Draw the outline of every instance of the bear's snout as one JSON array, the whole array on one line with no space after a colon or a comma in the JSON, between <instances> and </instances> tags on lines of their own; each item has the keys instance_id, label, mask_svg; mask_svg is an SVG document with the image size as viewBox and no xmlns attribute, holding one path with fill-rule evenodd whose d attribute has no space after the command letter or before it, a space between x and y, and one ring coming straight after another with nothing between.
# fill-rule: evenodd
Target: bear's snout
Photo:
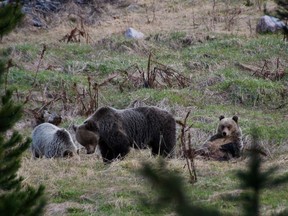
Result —
<instances>
[{"instance_id":1,"label":"bear's snout","mask_svg":"<svg viewBox=\"0 0 288 216\"><path fill-rule=\"evenodd\" d=\"M95 151L87 150L87 154L93 154L94 152Z\"/></svg>"},{"instance_id":2,"label":"bear's snout","mask_svg":"<svg viewBox=\"0 0 288 216\"><path fill-rule=\"evenodd\" d=\"M96 145L88 145L87 147L86 145L87 154L92 154L96 151L95 150Z\"/></svg>"},{"instance_id":3,"label":"bear's snout","mask_svg":"<svg viewBox=\"0 0 288 216\"><path fill-rule=\"evenodd\" d=\"M74 156L74 153L71 151L67 150L63 153L63 157L68 157L69 158Z\"/></svg>"},{"instance_id":4,"label":"bear's snout","mask_svg":"<svg viewBox=\"0 0 288 216\"><path fill-rule=\"evenodd\" d=\"M225 137L227 134L228 133L224 132L221 134Z\"/></svg>"}]
</instances>

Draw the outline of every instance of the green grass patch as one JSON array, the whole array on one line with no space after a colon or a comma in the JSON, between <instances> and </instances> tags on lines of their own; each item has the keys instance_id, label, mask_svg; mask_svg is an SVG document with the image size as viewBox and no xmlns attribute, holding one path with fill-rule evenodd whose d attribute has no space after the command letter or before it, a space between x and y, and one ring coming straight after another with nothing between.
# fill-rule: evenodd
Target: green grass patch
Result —
<instances>
[{"instance_id":1,"label":"green grass patch","mask_svg":"<svg viewBox=\"0 0 288 216\"><path fill-rule=\"evenodd\" d=\"M67 73L44 70L45 71L38 71L37 76L36 73L37 72L24 70L22 69L14 68L9 71L8 78L8 86L12 88L16 88L19 90L27 90L31 89L34 82L36 76L36 78L36 82L34 83L38 85L36 86L49 86L51 90L56 88L57 89L62 88L65 84L70 86L74 83L81 84L81 83L85 84L87 83L87 79L86 77L81 75L77 76L71 76L71 74L67 74Z\"/></svg>"},{"instance_id":2,"label":"green grass patch","mask_svg":"<svg viewBox=\"0 0 288 216\"><path fill-rule=\"evenodd\" d=\"M229 94L230 100L234 103L240 103L249 106L253 106L273 104L275 106L280 105L283 101L283 95L285 91L285 87L279 82L274 82L267 80L253 78L239 79L227 79L223 82L216 86L221 90Z\"/></svg>"},{"instance_id":3,"label":"green grass patch","mask_svg":"<svg viewBox=\"0 0 288 216\"><path fill-rule=\"evenodd\" d=\"M85 215L85 210L84 209L76 208L71 207L73 208L69 208L68 207L67 212L70 216L74 215L73 216L81 215L82 216L87 215L87 216L91 214L87 213Z\"/></svg>"},{"instance_id":4,"label":"green grass patch","mask_svg":"<svg viewBox=\"0 0 288 216\"><path fill-rule=\"evenodd\" d=\"M67 201L67 200L72 201L79 201L79 197L83 194L81 192L75 189L63 189L65 190L60 190L57 195L54 195L56 196L52 198L53 202L57 203L61 203Z\"/></svg>"}]
</instances>

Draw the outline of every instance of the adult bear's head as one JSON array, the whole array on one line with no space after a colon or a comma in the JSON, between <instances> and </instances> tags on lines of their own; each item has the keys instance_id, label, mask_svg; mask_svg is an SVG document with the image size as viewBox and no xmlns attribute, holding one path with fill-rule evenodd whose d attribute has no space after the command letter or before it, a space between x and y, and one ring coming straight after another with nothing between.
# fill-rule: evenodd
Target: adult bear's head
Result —
<instances>
[{"instance_id":1,"label":"adult bear's head","mask_svg":"<svg viewBox=\"0 0 288 216\"><path fill-rule=\"evenodd\" d=\"M76 139L80 144L86 148L87 152L87 154L91 154L95 152L96 146L98 145L99 139L99 130L96 123L92 120L94 119L87 119L82 125L78 126L73 125L73 130L75 131L76 135Z\"/></svg>"}]
</instances>

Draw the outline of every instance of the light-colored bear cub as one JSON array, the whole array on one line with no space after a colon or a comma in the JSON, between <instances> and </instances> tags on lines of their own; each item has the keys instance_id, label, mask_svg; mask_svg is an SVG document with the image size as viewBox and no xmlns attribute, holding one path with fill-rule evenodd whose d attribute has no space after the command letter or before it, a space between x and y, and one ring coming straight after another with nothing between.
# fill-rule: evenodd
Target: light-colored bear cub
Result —
<instances>
[{"instance_id":1,"label":"light-colored bear cub","mask_svg":"<svg viewBox=\"0 0 288 216\"><path fill-rule=\"evenodd\" d=\"M44 123L39 125L33 130L32 135L32 143L31 150L34 158L40 158L44 156L47 158L68 157L74 156L79 152L70 134L66 129L60 128L52 124L48 123Z\"/></svg>"}]
</instances>

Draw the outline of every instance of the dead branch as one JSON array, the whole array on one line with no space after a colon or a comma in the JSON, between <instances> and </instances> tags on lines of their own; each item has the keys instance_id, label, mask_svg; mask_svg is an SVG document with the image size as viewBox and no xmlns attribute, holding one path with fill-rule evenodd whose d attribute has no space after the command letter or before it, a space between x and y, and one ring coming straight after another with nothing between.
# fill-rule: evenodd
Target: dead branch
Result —
<instances>
[{"instance_id":1,"label":"dead branch","mask_svg":"<svg viewBox=\"0 0 288 216\"><path fill-rule=\"evenodd\" d=\"M36 126L42 123L47 122L52 123L50 124L58 125L61 123L62 119L62 117L54 112L52 112L52 113L46 110L47 107L53 103L59 100L61 100L61 97L58 97L51 100L40 107L33 109L25 109L24 111L27 113L32 114L35 120Z\"/></svg>"},{"instance_id":2,"label":"dead branch","mask_svg":"<svg viewBox=\"0 0 288 216\"><path fill-rule=\"evenodd\" d=\"M94 113L98 107L98 96L99 88L97 83L92 83L91 77L89 76L87 77L88 83L88 87L89 105L88 109L85 114L88 115Z\"/></svg>"},{"instance_id":3,"label":"dead branch","mask_svg":"<svg viewBox=\"0 0 288 216\"><path fill-rule=\"evenodd\" d=\"M45 44L43 44L43 46L40 57L38 63L36 70L36 72L34 78L34 82L33 80L32 86L34 86L36 82L37 77L41 63L42 59L43 60L46 49L47 48Z\"/></svg>"},{"instance_id":4,"label":"dead branch","mask_svg":"<svg viewBox=\"0 0 288 216\"><path fill-rule=\"evenodd\" d=\"M165 84L165 82L169 84L169 81L171 86L175 81L173 80L176 80L176 82L178 86L183 88L189 86L190 82L190 79L181 74L177 71L172 68L165 65L154 60L152 60L150 61L157 65L156 68L155 66L157 72L156 75L159 74L164 73L165 75L162 74L162 78L165 77L164 82Z\"/></svg>"},{"instance_id":5,"label":"dead branch","mask_svg":"<svg viewBox=\"0 0 288 216\"><path fill-rule=\"evenodd\" d=\"M147 78L148 86L152 88L153 88L153 80L150 79L150 77L151 71L150 73L151 61L152 54L150 51L148 58L147 68L146 75L147 73Z\"/></svg>"},{"instance_id":6,"label":"dead branch","mask_svg":"<svg viewBox=\"0 0 288 216\"><path fill-rule=\"evenodd\" d=\"M87 78L88 83L88 87L86 90L83 88L79 88L78 90L78 87L76 83L73 84L73 89L76 95L75 98L75 104L81 104L82 107L80 108L79 113L80 115L84 115L88 116L96 111L99 105L99 92L101 87L105 86L118 76L120 75L118 74L113 74L99 84L96 81L95 83L89 75ZM88 104L88 106L86 105L84 104Z\"/></svg>"},{"instance_id":7,"label":"dead branch","mask_svg":"<svg viewBox=\"0 0 288 216\"><path fill-rule=\"evenodd\" d=\"M233 26L233 24L238 15L240 15L242 12L243 11L239 8L235 8L233 9L227 9L225 15L225 21L226 27L228 31L231 31L231 26Z\"/></svg>"},{"instance_id":8,"label":"dead branch","mask_svg":"<svg viewBox=\"0 0 288 216\"><path fill-rule=\"evenodd\" d=\"M61 39L58 41L63 42L61 41L68 43L72 42L73 43L79 43L81 42L81 38L83 38L87 44L91 42L89 41L93 41L87 30L86 30L84 25L83 18L80 16L79 16L81 21L80 24L80 28L76 27L71 30L70 33L68 33Z\"/></svg>"},{"instance_id":9,"label":"dead branch","mask_svg":"<svg viewBox=\"0 0 288 216\"><path fill-rule=\"evenodd\" d=\"M121 70L116 71L115 77L122 79L119 83L119 88L121 92L125 90L123 89L132 85L133 87L138 88L143 88L174 87L180 87L182 88L187 87L191 83L190 79L181 74L172 68L158 62L152 60L152 54L150 53L148 57L147 66L146 72L142 69L136 64L131 65L127 69ZM110 79L114 79L114 75L113 77Z\"/></svg>"},{"instance_id":10,"label":"dead branch","mask_svg":"<svg viewBox=\"0 0 288 216\"><path fill-rule=\"evenodd\" d=\"M279 58L277 58L275 63L272 62L267 60L264 60L264 63L262 67L255 66L251 65L248 65L240 63L236 63L236 67L237 66L242 69L245 70L252 72L252 76L254 76L265 79L269 79L273 81L282 79L286 74L284 68L279 66L281 66L281 64ZM274 69L273 69L271 65L274 65ZM275 69L275 65L276 63L276 67Z\"/></svg>"},{"instance_id":11,"label":"dead branch","mask_svg":"<svg viewBox=\"0 0 288 216\"><path fill-rule=\"evenodd\" d=\"M191 146L191 135L192 134L188 133L188 150L186 147L186 137L187 129L186 131L187 125L187 120L190 114L190 110L186 115L186 116L183 122L181 121L175 121L181 125L181 130L180 137L181 147L184 154L184 156L186 160L186 164L188 168L190 176L190 183L195 183L197 180L197 176L195 164L194 159L196 155L195 153L196 151Z\"/></svg>"},{"instance_id":12,"label":"dead branch","mask_svg":"<svg viewBox=\"0 0 288 216\"><path fill-rule=\"evenodd\" d=\"M98 84L98 87L104 86L111 82L112 80L118 76L120 75L118 74L114 74L112 75L107 78L107 79L102 82L103 83Z\"/></svg>"},{"instance_id":13,"label":"dead branch","mask_svg":"<svg viewBox=\"0 0 288 216\"><path fill-rule=\"evenodd\" d=\"M44 104L42 107L38 108L38 112L40 112L45 109L45 108L53 103L59 101L57 100L61 100L61 97L56 97L58 98L55 98Z\"/></svg>"}]
</instances>

